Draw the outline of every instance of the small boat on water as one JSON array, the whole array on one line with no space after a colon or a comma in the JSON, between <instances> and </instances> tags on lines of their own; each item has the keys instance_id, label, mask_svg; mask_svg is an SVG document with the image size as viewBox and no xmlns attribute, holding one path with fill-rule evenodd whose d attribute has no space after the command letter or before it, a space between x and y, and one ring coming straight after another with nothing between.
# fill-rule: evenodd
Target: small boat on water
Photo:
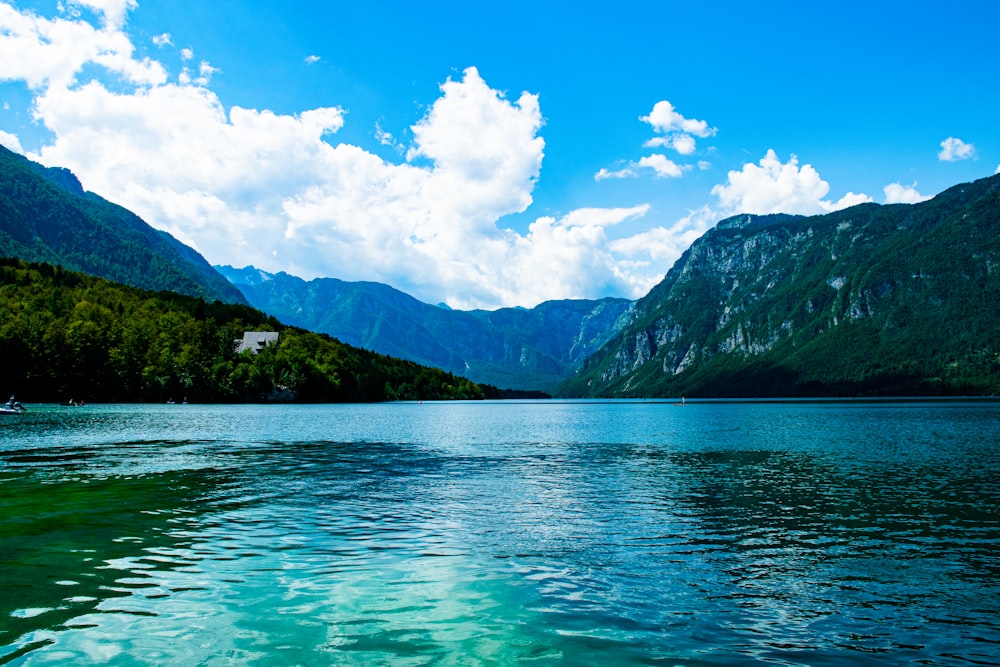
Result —
<instances>
[{"instance_id":1,"label":"small boat on water","mask_svg":"<svg viewBox=\"0 0 1000 667\"><path fill-rule=\"evenodd\" d=\"M0 416L7 415L20 415L26 410L21 403L12 395L5 405L0 408Z\"/></svg>"}]
</instances>

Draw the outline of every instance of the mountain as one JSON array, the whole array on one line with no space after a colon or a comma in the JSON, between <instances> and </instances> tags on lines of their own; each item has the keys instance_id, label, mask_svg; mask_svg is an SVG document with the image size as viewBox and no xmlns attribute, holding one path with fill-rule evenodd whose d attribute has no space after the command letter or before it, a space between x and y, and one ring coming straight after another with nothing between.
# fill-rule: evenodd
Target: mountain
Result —
<instances>
[{"instance_id":1,"label":"mountain","mask_svg":"<svg viewBox=\"0 0 1000 667\"><path fill-rule=\"evenodd\" d=\"M578 374L558 389L568 396L708 396L997 395L1000 389L1000 175L954 187L926 202L910 205L865 204L822 216L743 215L725 220L693 244L680 258L659 285L636 303L629 324L583 364Z\"/></svg>"},{"instance_id":2,"label":"mountain","mask_svg":"<svg viewBox=\"0 0 1000 667\"><path fill-rule=\"evenodd\" d=\"M46 168L0 146L0 256L49 263L148 290L167 290L204 299L246 304L242 294L214 270L203 257L165 232L155 230L133 213L92 193L84 192L79 180L67 169Z\"/></svg>"},{"instance_id":3,"label":"mountain","mask_svg":"<svg viewBox=\"0 0 1000 667\"><path fill-rule=\"evenodd\" d=\"M252 305L288 323L330 335L346 343L445 370L483 384L527 390L547 391L571 375L584 359L599 348L625 321L633 302L623 299L547 301L532 309L506 308L493 311L459 311L426 304L387 285L371 282L348 282L327 277L308 281L283 273L272 274L250 267L239 269L222 265L216 268L237 286Z\"/></svg>"}]
</instances>

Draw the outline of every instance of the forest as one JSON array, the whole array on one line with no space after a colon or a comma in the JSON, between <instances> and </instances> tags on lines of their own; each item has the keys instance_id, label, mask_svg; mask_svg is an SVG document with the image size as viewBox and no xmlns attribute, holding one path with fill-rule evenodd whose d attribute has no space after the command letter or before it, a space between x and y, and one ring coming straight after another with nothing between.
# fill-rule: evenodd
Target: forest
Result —
<instances>
[{"instance_id":1,"label":"forest","mask_svg":"<svg viewBox=\"0 0 1000 667\"><path fill-rule=\"evenodd\" d=\"M348 346L330 337L287 326L247 306L207 301L166 291L150 292L43 263L6 258L0 260L0 389L26 403L79 401L96 402L249 402L282 400L302 402L367 402L397 400L480 399L500 396L499 390L435 369ZM278 331L278 342L258 352L235 350L245 331Z\"/></svg>"}]
</instances>

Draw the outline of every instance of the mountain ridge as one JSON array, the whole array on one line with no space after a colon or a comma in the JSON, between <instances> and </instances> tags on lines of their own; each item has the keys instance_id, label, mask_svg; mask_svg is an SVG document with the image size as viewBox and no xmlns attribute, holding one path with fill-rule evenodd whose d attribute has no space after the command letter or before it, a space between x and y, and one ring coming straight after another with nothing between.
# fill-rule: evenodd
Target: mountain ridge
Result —
<instances>
[{"instance_id":1,"label":"mountain ridge","mask_svg":"<svg viewBox=\"0 0 1000 667\"><path fill-rule=\"evenodd\" d=\"M1000 353L994 340L998 322L993 314L1000 290L1000 174L948 189L926 203L888 205L864 204L821 216L739 215L723 221L692 244L657 286L636 302L629 325L584 362L578 373L557 390L567 396L777 396L979 394L1000 394Z\"/></svg>"},{"instance_id":2,"label":"mountain ridge","mask_svg":"<svg viewBox=\"0 0 1000 667\"><path fill-rule=\"evenodd\" d=\"M84 189L77 177L69 169L43 166L0 146L0 255L38 262L44 262L144 289L172 291L209 300L246 304L244 297L197 252L165 232L155 229L129 210Z\"/></svg>"},{"instance_id":3,"label":"mountain ridge","mask_svg":"<svg viewBox=\"0 0 1000 667\"><path fill-rule=\"evenodd\" d=\"M332 278L319 278L309 281L282 272L271 274L254 267L216 266L217 270L234 283L252 305L289 323L329 335L356 346L443 369L481 383L524 390L547 391L572 374L580 362L608 338L633 303L627 299L575 300L548 301L532 309L520 308L462 311L427 304L386 284L366 281L350 282Z\"/></svg>"}]
</instances>

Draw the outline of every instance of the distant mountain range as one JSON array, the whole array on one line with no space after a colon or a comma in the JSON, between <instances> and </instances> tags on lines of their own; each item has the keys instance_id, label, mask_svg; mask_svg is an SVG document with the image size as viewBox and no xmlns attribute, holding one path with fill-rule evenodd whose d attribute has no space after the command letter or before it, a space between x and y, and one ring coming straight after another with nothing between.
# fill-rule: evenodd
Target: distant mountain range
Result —
<instances>
[{"instance_id":1,"label":"distant mountain range","mask_svg":"<svg viewBox=\"0 0 1000 667\"><path fill-rule=\"evenodd\" d=\"M459 311L427 304L387 285L371 282L347 282L327 277L308 281L283 273L271 274L252 268L215 267L235 284L251 304L285 323L328 334L348 344L443 369L481 383L515 389L549 391L572 374L582 362L628 322L632 301L623 299L549 301L531 309L507 308L491 311Z\"/></svg>"},{"instance_id":2,"label":"distant mountain range","mask_svg":"<svg viewBox=\"0 0 1000 667\"><path fill-rule=\"evenodd\" d=\"M560 387L560 394L575 396L713 396L1000 395L1000 179L999 175L951 188L931 200L913 205L862 205L816 217L741 215L721 222L690 247L655 288L636 303L630 315L632 321L583 364L579 374Z\"/></svg>"},{"instance_id":3,"label":"distant mountain range","mask_svg":"<svg viewBox=\"0 0 1000 667\"><path fill-rule=\"evenodd\" d=\"M195 251L164 232L153 229L135 214L92 193L84 191L78 179L68 169L46 168L0 146L0 255L56 265L143 289L172 291L209 300L246 304L242 294Z\"/></svg>"}]
</instances>

